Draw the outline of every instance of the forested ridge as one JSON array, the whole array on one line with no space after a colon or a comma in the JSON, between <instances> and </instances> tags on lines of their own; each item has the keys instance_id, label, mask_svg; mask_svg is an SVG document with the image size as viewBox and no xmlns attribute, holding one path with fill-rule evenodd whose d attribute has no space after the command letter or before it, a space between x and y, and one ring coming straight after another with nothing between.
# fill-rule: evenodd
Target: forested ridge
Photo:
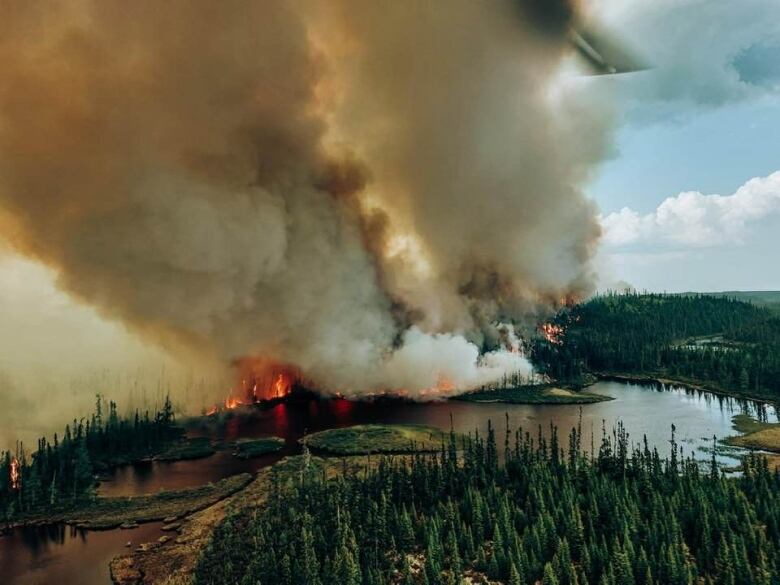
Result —
<instances>
[{"instance_id":1,"label":"forested ridge","mask_svg":"<svg viewBox=\"0 0 780 585\"><path fill-rule=\"evenodd\" d=\"M14 451L0 452L0 521L12 521L24 515L44 510L50 512L89 500L94 494L96 472L104 471L115 465L140 459L157 453L182 435L181 429L175 426L173 407L168 397L161 409L152 415L147 411L142 414L137 411L132 418L118 416L116 402L108 402L108 412L104 415L103 399L98 395L95 411L89 420L75 420L66 426L61 437L55 434L51 442L45 437L38 440L37 447L29 456L22 444Z\"/></svg>"},{"instance_id":2,"label":"forested ridge","mask_svg":"<svg viewBox=\"0 0 780 585\"><path fill-rule=\"evenodd\" d=\"M689 293L679 293L687 296L694 295L703 295L728 298L749 302L758 306L766 308L775 313L780 315L780 291L724 291L722 292L698 293L687 292Z\"/></svg>"},{"instance_id":3,"label":"forested ridge","mask_svg":"<svg viewBox=\"0 0 780 585\"><path fill-rule=\"evenodd\" d=\"M498 581L512 585L541 583L545 585L767 585L780 583L780 475L769 471L763 458L748 457L742 477L725 477L714 463L702 469L691 459L683 459L672 434L670 457L664 458L645 444L632 446L620 428L612 435L606 433L594 457L581 452L579 431L573 429L564 451L554 430L549 441L519 432L506 434L505 457L499 455L493 430L483 439L475 436L458 445L454 435L440 453L382 460L374 469L325 480L315 466L286 483L276 483L265 506L231 515L216 531L196 570L197 585L235 584L254 585L383 585L459 585L467 576L475 582Z\"/></svg>"},{"instance_id":4,"label":"forested ridge","mask_svg":"<svg viewBox=\"0 0 780 585\"><path fill-rule=\"evenodd\" d=\"M740 300L706 295L606 294L561 312L550 322L564 332L552 341L540 337L532 346L532 358L539 369L558 380L577 381L588 371L648 374L692 379L725 391L775 399L780 398L780 317L767 309Z\"/></svg>"}]
</instances>

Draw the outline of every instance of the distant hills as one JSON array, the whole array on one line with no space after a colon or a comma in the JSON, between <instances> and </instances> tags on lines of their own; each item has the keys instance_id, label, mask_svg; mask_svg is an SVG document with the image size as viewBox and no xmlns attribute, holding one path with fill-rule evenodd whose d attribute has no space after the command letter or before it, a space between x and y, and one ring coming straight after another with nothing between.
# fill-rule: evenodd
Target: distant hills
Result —
<instances>
[{"instance_id":1,"label":"distant hills","mask_svg":"<svg viewBox=\"0 0 780 585\"><path fill-rule=\"evenodd\" d=\"M766 307L780 314L780 291L725 291L719 292L700 293L692 292L680 293L684 295L692 295L701 294L709 296L724 297L750 302L758 306Z\"/></svg>"}]
</instances>

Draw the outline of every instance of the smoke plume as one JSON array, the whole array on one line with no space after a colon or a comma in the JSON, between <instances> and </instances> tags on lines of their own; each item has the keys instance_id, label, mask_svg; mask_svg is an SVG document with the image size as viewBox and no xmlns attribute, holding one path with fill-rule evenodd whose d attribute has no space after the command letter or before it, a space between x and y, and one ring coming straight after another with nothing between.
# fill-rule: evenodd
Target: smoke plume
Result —
<instances>
[{"instance_id":1,"label":"smoke plume","mask_svg":"<svg viewBox=\"0 0 780 585\"><path fill-rule=\"evenodd\" d=\"M124 2L83 0L78 2L6 2L0 24L0 228L16 249L56 269L61 288L166 347L211 357L227 364L252 356L291 366L323 392L457 392L531 366L519 355L501 348L481 356L477 343L500 338L493 323L521 318L591 289L590 260L599 231L593 207L577 188L605 144L604 126L554 90L566 36L542 31L512 2L361 2L357 0Z\"/></svg>"}]
</instances>

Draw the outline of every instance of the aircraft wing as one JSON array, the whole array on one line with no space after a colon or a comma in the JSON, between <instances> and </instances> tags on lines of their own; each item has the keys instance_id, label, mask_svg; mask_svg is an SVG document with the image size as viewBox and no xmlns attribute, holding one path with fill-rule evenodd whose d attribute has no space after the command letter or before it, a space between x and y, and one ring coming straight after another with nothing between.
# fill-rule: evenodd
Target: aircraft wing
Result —
<instances>
[{"instance_id":1,"label":"aircraft wing","mask_svg":"<svg viewBox=\"0 0 780 585\"><path fill-rule=\"evenodd\" d=\"M622 43L607 32L589 27L571 27L569 34L569 41L588 65L594 75L601 75L626 73L648 69L649 65L637 57Z\"/></svg>"}]
</instances>

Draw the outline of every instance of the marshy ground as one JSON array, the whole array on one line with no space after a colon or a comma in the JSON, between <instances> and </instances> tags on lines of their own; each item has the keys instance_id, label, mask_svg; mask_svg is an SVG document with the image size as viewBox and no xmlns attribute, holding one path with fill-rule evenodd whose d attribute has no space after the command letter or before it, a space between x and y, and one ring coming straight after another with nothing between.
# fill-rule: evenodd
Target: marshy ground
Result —
<instances>
[{"instance_id":1,"label":"marshy ground","mask_svg":"<svg viewBox=\"0 0 780 585\"><path fill-rule=\"evenodd\" d=\"M726 438L723 442L728 445L756 450L769 451L765 455L771 469L780 468L780 423L770 423L757 420L745 414L738 414L732 420L734 429L742 434Z\"/></svg>"},{"instance_id":2,"label":"marshy ground","mask_svg":"<svg viewBox=\"0 0 780 585\"><path fill-rule=\"evenodd\" d=\"M437 451L448 441L449 433L435 427L422 425L365 424L343 428L331 429L308 435L303 439L308 447L318 452L337 455L357 455L377 453L407 453L423 451Z\"/></svg>"},{"instance_id":3,"label":"marshy ground","mask_svg":"<svg viewBox=\"0 0 780 585\"><path fill-rule=\"evenodd\" d=\"M257 457L278 451L283 448L285 443L284 439L277 437L264 437L256 439L240 439L236 441L235 446L234 455L239 458L246 459Z\"/></svg>"}]
</instances>

